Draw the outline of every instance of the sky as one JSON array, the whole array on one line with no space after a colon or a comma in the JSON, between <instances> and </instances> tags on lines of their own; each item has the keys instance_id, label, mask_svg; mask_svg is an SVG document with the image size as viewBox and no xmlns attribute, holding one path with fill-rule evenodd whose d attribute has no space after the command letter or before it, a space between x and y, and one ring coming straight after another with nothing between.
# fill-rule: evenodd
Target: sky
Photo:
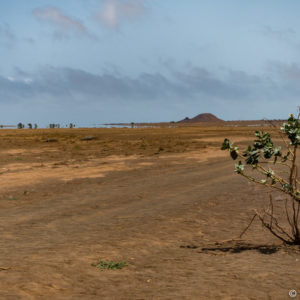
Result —
<instances>
[{"instance_id":1,"label":"sky","mask_svg":"<svg viewBox=\"0 0 300 300\"><path fill-rule=\"evenodd\" d=\"M202 113L212 113L224 120L282 119L295 112L300 104L300 2L295 0L255 0L249 1L227 0L75 0L25 0L0 1L0 124L37 123L42 126L52 123L68 124L72 122L79 126L92 126L96 124L115 122L150 122L175 121Z\"/></svg>"}]
</instances>

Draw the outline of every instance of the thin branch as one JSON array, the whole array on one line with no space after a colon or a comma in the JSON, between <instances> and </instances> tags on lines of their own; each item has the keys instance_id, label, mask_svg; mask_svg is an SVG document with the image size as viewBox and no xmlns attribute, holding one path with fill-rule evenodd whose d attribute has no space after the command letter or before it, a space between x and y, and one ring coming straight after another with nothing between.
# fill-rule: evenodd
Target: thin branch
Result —
<instances>
[{"instance_id":1,"label":"thin branch","mask_svg":"<svg viewBox=\"0 0 300 300\"><path fill-rule=\"evenodd\" d=\"M283 235L287 236L290 240L294 240L294 238L289 235L286 230L282 228L279 224L277 219L275 218L274 217L274 216L269 213L265 211L263 212L270 217L270 219L274 220L274 225L273 227L271 222L267 225L269 225L271 229L275 229L274 228L275 225L275 228L277 228L277 230L281 232Z\"/></svg>"},{"instance_id":2,"label":"thin branch","mask_svg":"<svg viewBox=\"0 0 300 300\"><path fill-rule=\"evenodd\" d=\"M299 236L299 232L297 224L296 215L297 214L295 206L295 201L292 200L293 217L293 225L295 230L295 234L293 235L298 236Z\"/></svg>"},{"instance_id":3,"label":"thin branch","mask_svg":"<svg viewBox=\"0 0 300 300\"><path fill-rule=\"evenodd\" d=\"M271 221L270 226L272 227L273 216L274 212L272 211L274 211L273 204L272 195L271 194L269 195L270 201L271 215Z\"/></svg>"},{"instance_id":4,"label":"thin branch","mask_svg":"<svg viewBox=\"0 0 300 300\"><path fill-rule=\"evenodd\" d=\"M297 209L296 218L296 222L295 226L296 224L297 233L299 234L298 220L299 216L300 205L298 201L297 203Z\"/></svg>"},{"instance_id":5,"label":"thin branch","mask_svg":"<svg viewBox=\"0 0 300 300\"><path fill-rule=\"evenodd\" d=\"M248 180L261 185L267 187L275 189L287 194L289 195L291 194L287 191L281 188L274 185L266 184L263 183L259 181L254 178L243 173L238 173L242 176L248 179Z\"/></svg>"},{"instance_id":6,"label":"thin branch","mask_svg":"<svg viewBox=\"0 0 300 300\"><path fill-rule=\"evenodd\" d=\"M257 215L256 213L255 213L250 222L247 226L242 232L239 236L239 238L243 238L242 237L250 227Z\"/></svg>"},{"instance_id":7,"label":"thin branch","mask_svg":"<svg viewBox=\"0 0 300 300\"><path fill-rule=\"evenodd\" d=\"M292 233L295 237L295 230L293 225L290 219L289 212L288 213L287 201L289 200L285 199L285 210L287 219L290 226L292 230Z\"/></svg>"},{"instance_id":8,"label":"thin branch","mask_svg":"<svg viewBox=\"0 0 300 300\"><path fill-rule=\"evenodd\" d=\"M279 182L284 184L288 184L288 182L282 178L277 176L274 172L274 174L270 176L273 176L271 177L277 180ZM259 165L257 165L257 168L261 169L263 171L260 173L264 174L268 173L268 170L267 170L261 166Z\"/></svg>"},{"instance_id":9,"label":"thin branch","mask_svg":"<svg viewBox=\"0 0 300 300\"><path fill-rule=\"evenodd\" d=\"M294 185L296 191L297 189L297 184L298 172L298 168L296 164L295 165L295 170L294 181ZM298 153L295 153L295 158L297 154Z\"/></svg>"},{"instance_id":10,"label":"thin branch","mask_svg":"<svg viewBox=\"0 0 300 300\"><path fill-rule=\"evenodd\" d=\"M275 236L283 242L286 243L291 243L292 241L293 240L289 241L285 239L274 231L270 226L269 224L265 222L263 217L256 211L256 213L258 217L261 221L263 225L264 226Z\"/></svg>"},{"instance_id":11,"label":"thin branch","mask_svg":"<svg viewBox=\"0 0 300 300\"><path fill-rule=\"evenodd\" d=\"M290 174L289 181L289 182L292 187L293 182L293 178L296 164L296 157L297 147L297 143L294 147L293 156L292 166Z\"/></svg>"}]
</instances>

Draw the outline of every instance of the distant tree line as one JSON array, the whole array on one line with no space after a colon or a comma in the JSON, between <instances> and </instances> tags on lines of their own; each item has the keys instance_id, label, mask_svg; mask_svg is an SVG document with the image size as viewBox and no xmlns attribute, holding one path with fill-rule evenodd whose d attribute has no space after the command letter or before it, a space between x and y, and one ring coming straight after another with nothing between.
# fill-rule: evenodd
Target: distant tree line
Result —
<instances>
[{"instance_id":1,"label":"distant tree line","mask_svg":"<svg viewBox=\"0 0 300 300\"><path fill-rule=\"evenodd\" d=\"M27 126L28 129L37 129L38 127L38 126L35 122L34 126L32 123L28 123ZM50 123L49 126L49 128L53 129L54 128L60 128L60 124ZM23 129L25 128L25 124L24 124L20 122L17 124L17 128L19 129ZM75 124L73 123L69 123L71 124L66 125L66 127L73 128L75 127ZM0 129L1 127L2 126L3 128L3 125L1 125L0 124Z\"/></svg>"},{"instance_id":2,"label":"distant tree line","mask_svg":"<svg viewBox=\"0 0 300 300\"><path fill-rule=\"evenodd\" d=\"M56 124L53 123L49 124L49 128L61 128L60 124ZM73 123L68 124L70 125L66 125L66 127L73 128L75 127L75 124Z\"/></svg>"},{"instance_id":3,"label":"distant tree line","mask_svg":"<svg viewBox=\"0 0 300 300\"><path fill-rule=\"evenodd\" d=\"M49 126L49 128L60 128L60 124L58 124L50 123Z\"/></svg>"},{"instance_id":4,"label":"distant tree line","mask_svg":"<svg viewBox=\"0 0 300 300\"><path fill-rule=\"evenodd\" d=\"M37 129L38 127L39 126L35 123L33 126L32 123L28 123L27 125L28 129ZM24 124L20 122L17 124L17 128L19 129L23 129L25 128L25 124Z\"/></svg>"}]
</instances>

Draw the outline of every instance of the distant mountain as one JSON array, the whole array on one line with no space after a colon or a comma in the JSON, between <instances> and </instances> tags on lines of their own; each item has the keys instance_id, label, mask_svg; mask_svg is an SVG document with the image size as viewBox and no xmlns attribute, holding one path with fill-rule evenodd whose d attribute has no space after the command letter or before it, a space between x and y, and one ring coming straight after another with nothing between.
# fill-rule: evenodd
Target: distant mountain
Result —
<instances>
[{"instance_id":1,"label":"distant mountain","mask_svg":"<svg viewBox=\"0 0 300 300\"><path fill-rule=\"evenodd\" d=\"M218 118L214 115L210 113L203 113L201 114L200 114L191 119L187 117L179 122L182 123L189 123L206 122L224 122L224 121Z\"/></svg>"}]
</instances>

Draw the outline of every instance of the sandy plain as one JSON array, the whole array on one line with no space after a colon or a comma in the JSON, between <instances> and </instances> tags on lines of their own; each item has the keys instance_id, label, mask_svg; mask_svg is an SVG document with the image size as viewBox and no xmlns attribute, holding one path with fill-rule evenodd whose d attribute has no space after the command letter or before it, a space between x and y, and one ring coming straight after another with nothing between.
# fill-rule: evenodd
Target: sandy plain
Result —
<instances>
[{"instance_id":1,"label":"sandy plain","mask_svg":"<svg viewBox=\"0 0 300 300\"><path fill-rule=\"evenodd\" d=\"M291 288L300 292L300 250L284 247L256 222L239 242L225 242L238 236L251 218L253 209L263 207L268 199L269 190L250 184L233 172L233 161L220 148L223 138L228 137L244 146L252 139L255 127L248 127L244 125L239 127L221 126L191 126L154 128L9 130L0 130L0 228L1 232L0 249L0 299L219 299L290 299L288 293ZM90 265L99 260L127 261L127 266L120 270L101 270ZM94 139L83 140L92 135Z\"/></svg>"}]
</instances>

